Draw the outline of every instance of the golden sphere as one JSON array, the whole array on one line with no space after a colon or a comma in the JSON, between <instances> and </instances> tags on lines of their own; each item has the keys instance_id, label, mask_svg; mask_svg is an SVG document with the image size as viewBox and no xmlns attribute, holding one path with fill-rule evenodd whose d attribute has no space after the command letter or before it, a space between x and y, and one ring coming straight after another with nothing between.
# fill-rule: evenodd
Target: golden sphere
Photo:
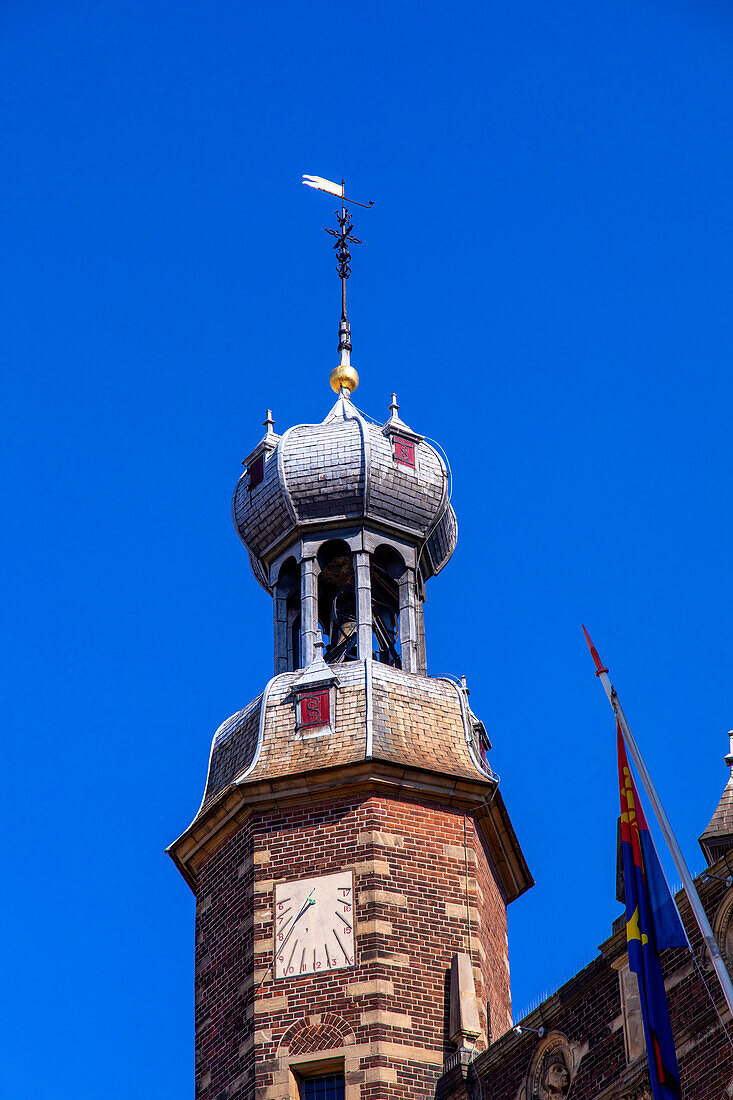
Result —
<instances>
[{"instance_id":1,"label":"golden sphere","mask_svg":"<svg viewBox=\"0 0 733 1100\"><path fill-rule=\"evenodd\" d=\"M356 369L349 365L340 364L331 371L329 378L330 384L335 393L340 393L341 389L346 388L351 394L356 389L359 383L359 377Z\"/></svg>"}]
</instances>

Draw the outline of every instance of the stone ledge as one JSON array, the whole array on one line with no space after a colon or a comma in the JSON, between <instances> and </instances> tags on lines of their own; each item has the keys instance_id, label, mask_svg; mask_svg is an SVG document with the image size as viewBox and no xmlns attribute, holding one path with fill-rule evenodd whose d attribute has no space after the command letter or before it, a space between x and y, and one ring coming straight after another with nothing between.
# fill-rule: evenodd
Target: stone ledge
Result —
<instances>
[{"instance_id":1,"label":"stone ledge","mask_svg":"<svg viewBox=\"0 0 733 1100\"><path fill-rule=\"evenodd\" d=\"M375 980L357 982L348 984L345 991L347 996L352 997L367 996L376 994L380 994L386 996L392 996L394 993L394 986L392 981L388 979L373 979Z\"/></svg>"},{"instance_id":2,"label":"stone ledge","mask_svg":"<svg viewBox=\"0 0 733 1100\"><path fill-rule=\"evenodd\" d=\"M414 964L414 960L409 956L403 953L395 952L387 952L378 948L371 950L362 950L361 955L364 962L377 966L387 967L408 968Z\"/></svg>"},{"instance_id":3,"label":"stone ledge","mask_svg":"<svg viewBox=\"0 0 733 1100\"><path fill-rule=\"evenodd\" d=\"M445 902L445 913L449 918L466 920L466 908L465 903L457 903ZM468 912L470 916L471 923L480 926L480 916L476 908L469 906Z\"/></svg>"},{"instance_id":4,"label":"stone ledge","mask_svg":"<svg viewBox=\"0 0 733 1100\"><path fill-rule=\"evenodd\" d=\"M381 1056L397 1062L416 1062L425 1063L442 1067L444 1058L442 1051L435 1051L424 1048L404 1045L398 1043L379 1040L369 1044L371 1056Z\"/></svg>"},{"instance_id":5,"label":"stone ledge","mask_svg":"<svg viewBox=\"0 0 733 1100\"><path fill-rule=\"evenodd\" d=\"M392 936L392 924L388 921L379 919L361 920L358 925L358 931L360 935L370 934L375 934L388 936Z\"/></svg>"},{"instance_id":6,"label":"stone ledge","mask_svg":"<svg viewBox=\"0 0 733 1100\"><path fill-rule=\"evenodd\" d=\"M360 1018L361 1024L366 1026L373 1025L404 1030L410 1030L412 1026L412 1022L411 1017L405 1014L380 1009L363 1011Z\"/></svg>"},{"instance_id":7,"label":"stone ledge","mask_svg":"<svg viewBox=\"0 0 733 1100\"><path fill-rule=\"evenodd\" d=\"M359 893L359 902L367 905L374 904L378 904L390 906L397 908L406 908L407 902L405 895L394 892L377 889L368 889L362 889Z\"/></svg>"},{"instance_id":8,"label":"stone ledge","mask_svg":"<svg viewBox=\"0 0 733 1100\"><path fill-rule=\"evenodd\" d=\"M459 845L452 845L448 844L443 846L443 850L446 857L450 859L459 860L465 863L466 857L466 849ZM476 853L470 848L467 849L468 863L476 863Z\"/></svg>"},{"instance_id":9,"label":"stone ledge","mask_svg":"<svg viewBox=\"0 0 733 1100\"><path fill-rule=\"evenodd\" d=\"M254 1006L254 1014L258 1016L275 1012L286 1010L288 1006L288 1001L286 996L282 994L266 998L256 999Z\"/></svg>"},{"instance_id":10,"label":"stone ledge","mask_svg":"<svg viewBox=\"0 0 733 1100\"><path fill-rule=\"evenodd\" d=\"M361 847L375 845L380 847L403 848L404 844L404 837L399 835L384 831L375 830L362 832L358 834L357 844Z\"/></svg>"},{"instance_id":11,"label":"stone ledge","mask_svg":"<svg viewBox=\"0 0 733 1100\"><path fill-rule=\"evenodd\" d=\"M373 1067L365 1070L364 1077L365 1084L393 1084L397 1082L397 1071L392 1067Z\"/></svg>"},{"instance_id":12,"label":"stone ledge","mask_svg":"<svg viewBox=\"0 0 733 1100\"><path fill-rule=\"evenodd\" d=\"M391 873L389 865L386 861L371 859L354 864L354 869L357 875L375 875L385 877L391 877Z\"/></svg>"}]
</instances>

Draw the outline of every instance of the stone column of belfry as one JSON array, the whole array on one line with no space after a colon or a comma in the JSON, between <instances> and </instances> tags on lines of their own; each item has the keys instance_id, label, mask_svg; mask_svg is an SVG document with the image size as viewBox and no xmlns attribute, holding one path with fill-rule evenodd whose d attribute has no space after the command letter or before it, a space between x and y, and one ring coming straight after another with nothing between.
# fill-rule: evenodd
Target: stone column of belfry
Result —
<instances>
[{"instance_id":1,"label":"stone column of belfry","mask_svg":"<svg viewBox=\"0 0 733 1100\"><path fill-rule=\"evenodd\" d=\"M413 570L407 567L399 582L399 621L401 660L401 666L404 671L411 672L418 672L418 638L416 596L415 575Z\"/></svg>"},{"instance_id":2,"label":"stone column of belfry","mask_svg":"<svg viewBox=\"0 0 733 1100\"><path fill-rule=\"evenodd\" d=\"M288 667L288 624L287 599L281 593L279 585L274 588L273 605L274 651L274 673L277 674L286 671Z\"/></svg>"},{"instance_id":3,"label":"stone column of belfry","mask_svg":"<svg viewBox=\"0 0 733 1100\"><path fill-rule=\"evenodd\" d=\"M235 489L232 514L257 578L273 597L275 675L253 700L221 726L214 738L202 808L169 852L196 895L196 1100L302 1100L313 1094L350 1100L434 1100L444 1076L488 1043L487 1005L495 1037L511 1026L506 908L533 883L493 773L482 757L475 719L459 686L425 674L421 600L425 584L447 564L457 544L457 520L445 497L445 468L435 448L395 415L381 426L362 416L350 399L355 374L335 379L338 399L321 424L299 424L251 451L261 466L245 473ZM356 603L356 646L330 645L341 660L327 665L320 647L319 588L324 616L330 606L344 631L354 631L351 610ZM379 622L378 655L374 660L372 580ZM446 1014L446 991L454 989L453 1017ZM300 614L300 656L294 634Z\"/></svg>"},{"instance_id":4,"label":"stone column of belfry","mask_svg":"<svg viewBox=\"0 0 733 1100\"><path fill-rule=\"evenodd\" d=\"M357 625L357 655L359 659L371 659L372 653L372 604L370 556L367 552L360 550L354 553L354 568L356 591Z\"/></svg>"},{"instance_id":5,"label":"stone column of belfry","mask_svg":"<svg viewBox=\"0 0 733 1100\"><path fill-rule=\"evenodd\" d=\"M312 663L316 654L315 644L320 635L318 624L318 563L315 556L303 557L301 569L301 657L302 665L306 667Z\"/></svg>"}]
</instances>

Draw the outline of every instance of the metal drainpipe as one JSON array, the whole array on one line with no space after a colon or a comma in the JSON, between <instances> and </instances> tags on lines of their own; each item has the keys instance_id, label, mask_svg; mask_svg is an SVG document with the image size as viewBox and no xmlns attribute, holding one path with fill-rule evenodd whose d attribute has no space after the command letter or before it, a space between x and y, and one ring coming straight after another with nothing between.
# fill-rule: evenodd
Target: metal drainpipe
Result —
<instances>
[{"instance_id":1,"label":"metal drainpipe","mask_svg":"<svg viewBox=\"0 0 733 1100\"><path fill-rule=\"evenodd\" d=\"M463 822L464 840L465 883L466 902L466 906L468 930L468 937L469 957L471 968L471 972L473 975L472 943L471 930L471 923L469 897L468 853L467 844L467 832L466 819L468 815L464 814Z\"/></svg>"}]
</instances>

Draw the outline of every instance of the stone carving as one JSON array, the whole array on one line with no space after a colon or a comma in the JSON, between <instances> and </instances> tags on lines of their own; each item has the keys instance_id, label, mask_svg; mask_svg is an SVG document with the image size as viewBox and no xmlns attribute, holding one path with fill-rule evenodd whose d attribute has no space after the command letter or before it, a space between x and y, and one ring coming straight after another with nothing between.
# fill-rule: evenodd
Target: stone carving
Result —
<instances>
[{"instance_id":1,"label":"stone carving","mask_svg":"<svg viewBox=\"0 0 733 1100\"><path fill-rule=\"evenodd\" d=\"M525 1081L519 1091L517 1100L564 1100L568 1095L580 1061L587 1048L568 1041L565 1036L558 1032L551 1032L537 1046Z\"/></svg>"},{"instance_id":2,"label":"stone carving","mask_svg":"<svg viewBox=\"0 0 733 1100\"><path fill-rule=\"evenodd\" d=\"M729 890L719 907L714 921L714 933L729 970L733 970L733 890Z\"/></svg>"},{"instance_id":3,"label":"stone carving","mask_svg":"<svg viewBox=\"0 0 733 1100\"><path fill-rule=\"evenodd\" d=\"M567 1096L571 1081L570 1072L565 1061L565 1057L562 1051L557 1051L548 1062L543 1071L539 1087L540 1100L555 1100L559 1097L563 1098Z\"/></svg>"},{"instance_id":4,"label":"stone carving","mask_svg":"<svg viewBox=\"0 0 733 1100\"><path fill-rule=\"evenodd\" d=\"M618 1100L652 1100L652 1095L649 1077L645 1076L633 1086L621 1094Z\"/></svg>"}]
</instances>

